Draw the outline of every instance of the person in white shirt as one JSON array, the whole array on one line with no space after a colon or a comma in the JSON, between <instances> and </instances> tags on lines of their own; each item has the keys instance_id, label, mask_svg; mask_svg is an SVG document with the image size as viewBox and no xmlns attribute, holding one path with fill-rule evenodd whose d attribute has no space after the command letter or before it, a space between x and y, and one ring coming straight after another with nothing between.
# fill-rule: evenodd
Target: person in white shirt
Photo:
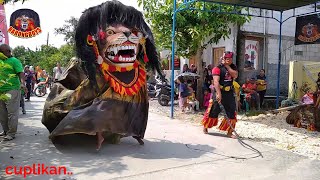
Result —
<instances>
[{"instance_id":1,"label":"person in white shirt","mask_svg":"<svg viewBox=\"0 0 320 180\"><path fill-rule=\"evenodd\" d=\"M61 76L63 71L63 67L61 67L60 63L57 63L57 66L53 68L53 74L54 82L55 82L60 79Z\"/></svg>"}]
</instances>

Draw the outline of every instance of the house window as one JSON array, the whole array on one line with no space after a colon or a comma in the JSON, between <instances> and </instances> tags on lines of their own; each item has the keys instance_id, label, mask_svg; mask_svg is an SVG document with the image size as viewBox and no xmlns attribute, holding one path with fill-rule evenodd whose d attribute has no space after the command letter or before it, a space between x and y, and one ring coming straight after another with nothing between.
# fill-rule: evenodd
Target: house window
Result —
<instances>
[{"instance_id":1,"label":"house window","mask_svg":"<svg viewBox=\"0 0 320 180\"><path fill-rule=\"evenodd\" d=\"M299 56L303 56L303 51L294 51L294 55Z\"/></svg>"}]
</instances>

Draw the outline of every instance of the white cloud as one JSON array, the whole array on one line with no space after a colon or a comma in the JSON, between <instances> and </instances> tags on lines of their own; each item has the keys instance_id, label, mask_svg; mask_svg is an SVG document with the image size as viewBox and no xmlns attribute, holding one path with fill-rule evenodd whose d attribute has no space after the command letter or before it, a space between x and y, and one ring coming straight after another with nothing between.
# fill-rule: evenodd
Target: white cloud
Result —
<instances>
[{"instance_id":1,"label":"white cloud","mask_svg":"<svg viewBox=\"0 0 320 180\"><path fill-rule=\"evenodd\" d=\"M54 34L54 28L57 28L63 26L65 20L69 19L72 16L79 18L84 10L90 7L98 5L106 1L104 0L28 0L22 5L20 1L14 4L6 4L5 7L7 23L7 26L9 26L10 19L10 15L15 11L19 9L26 8L31 9L38 13L40 20L42 32L41 34L35 37L27 39L18 38L13 36L9 33L9 43L12 48L20 45L24 45L24 46L34 50L47 42L47 35L49 32L49 44L59 47L65 43L63 40L63 36ZM136 0L120 0L123 4L132 6L136 8L141 11L143 10L138 7Z\"/></svg>"}]
</instances>

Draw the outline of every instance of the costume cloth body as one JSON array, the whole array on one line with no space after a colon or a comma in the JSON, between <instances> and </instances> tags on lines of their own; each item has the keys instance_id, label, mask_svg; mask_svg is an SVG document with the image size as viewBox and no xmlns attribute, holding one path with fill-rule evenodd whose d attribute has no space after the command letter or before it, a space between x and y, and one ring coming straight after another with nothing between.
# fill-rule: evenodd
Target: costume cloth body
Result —
<instances>
[{"instance_id":1,"label":"costume cloth body","mask_svg":"<svg viewBox=\"0 0 320 180\"><path fill-rule=\"evenodd\" d=\"M233 86L233 79L227 70L224 65L220 64L219 66L215 67L212 71L213 76L220 76L219 85L220 83L221 94L222 100L221 98L221 103L223 106L226 112L227 117L230 119L232 127L235 128L236 122L237 122L236 117L236 105ZM221 111L219 103L216 101L210 101L209 106L206 111L204 117L202 121L202 125L206 128L211 128L218 125L218 115L219 115ZM228 131L230 130L230 126L226 119L223 119L220 125L219 124L219 129L223 131ZM233 64L229 65L233 70L237 70L237 67Z\"/></svg>"},{"instance_id":2,"label":"costume cloth body","mask_svg":"<svg viewBox=\"0 0 320 180\"><path fill-rule=\"evenodd\" d=\"M143 139L147 125L149 104L148 101L146 83L146 75L147 67L153 70L156 69L160 75L158 57L154 43L153 36L150 29L143 19L143 14L132 7L124 5L117 1L109 1L97 6L90 8L84 12L80 19L75 34L77 58L73 58L63 73L61 77L52 89L46 101L43 114L42 123L46 126L50 133L50 138L63 135L82 133L90 135L94 135L98 132L118 137L133 136Z\"/></svg>"}]
</instances>

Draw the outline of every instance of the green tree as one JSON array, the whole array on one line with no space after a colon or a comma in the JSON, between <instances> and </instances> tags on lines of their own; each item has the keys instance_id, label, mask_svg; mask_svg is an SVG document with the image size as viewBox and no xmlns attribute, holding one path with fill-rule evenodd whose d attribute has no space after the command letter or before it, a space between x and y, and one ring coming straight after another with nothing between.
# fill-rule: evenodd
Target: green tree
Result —
<instances>
[{"instance_id":1,"label":"green tree","mask_svg":"<svg viewBox=\"0 0 320 180\"><path fill-rule=\"evenodd\" d=\"M1 0L3 1L0 0L1 3L2 1L4 5L5 4L11 2L15 3L19 1L21 1L23 3L28 0Z\"/></svg>"},{"instance_id":2,"label":"green tree","mask_svg":"<svg viewBox=\"0 0 320 180\"><path fill-rule=\"evenodd\" d=\"M30 48L26 48L23 46L17 46L17 47L13 49L13 55L17 58L25 65L39 66L43 69L44 69L49 73L51 74L52 69L56 66L57 62L61 63L62 66L66 66L70 59L75 56L75 52L72 45L67 44L62 46L59 49L55 47L51 46L43 45L38 49L35 51L28 49Z\"/></svg>"},{"instance_id":3,"label":"green tree","mask_svg":"<svg viewBox=\"0 0 320 180\"><path fill-rule=\"evenodd\" d=\"M176 53L181 56L190 57L191 55L195 55L197 63L198 72L200 75L200 79L198 82L197 97L201 104L203 98L202 93L203 76L202 57L203 51L209 43L217 43L222 38L228 38L231 32L229 25L234 24L241 25L250 19L244 16L229 14L223 14L194 10L187 10L177 13L176 20L176 27L175 40L177 44ZM173 0L137 0L139 5L144 7L144 14L153 31L158 49L166 49L171 48L171 32L172 26L173 4ZM218 5L211 3L206 3L204 7L204 2L197 2L189 6L190 8L201 9L205 9L214 11L218 11L220 7ZM223 5L222 10L226 12L239 11L242 9L236 9L232 6ZM181 5L183 1L182 0L178 0L177 7Z\"/></svg>"},{"instance_id":4,"label":"green tree","mask_svg":"<svg viewBox=\"0 0 320 180\"><path fill-rule=\"evenodd\" d=\"M21 62L25 64L26 60L27 49L23 46L19 46L15 47L12 51L13 56L14 56L20 60Z\"/></svg>"},{"instance_id":5,"label":"green tree","mask_svg":"<svg viewBox=\"0 0 320 180\"><path fill-rule=\"evenodd\" d=\"M72 16L70 19L66 20L65 21L66 24L59 28L55 28L55 35L60 34L65 36L64 39L68 44L74 45L75 43L75 33L78 22L79 19Z\"/></svg>"}]
</instances>

